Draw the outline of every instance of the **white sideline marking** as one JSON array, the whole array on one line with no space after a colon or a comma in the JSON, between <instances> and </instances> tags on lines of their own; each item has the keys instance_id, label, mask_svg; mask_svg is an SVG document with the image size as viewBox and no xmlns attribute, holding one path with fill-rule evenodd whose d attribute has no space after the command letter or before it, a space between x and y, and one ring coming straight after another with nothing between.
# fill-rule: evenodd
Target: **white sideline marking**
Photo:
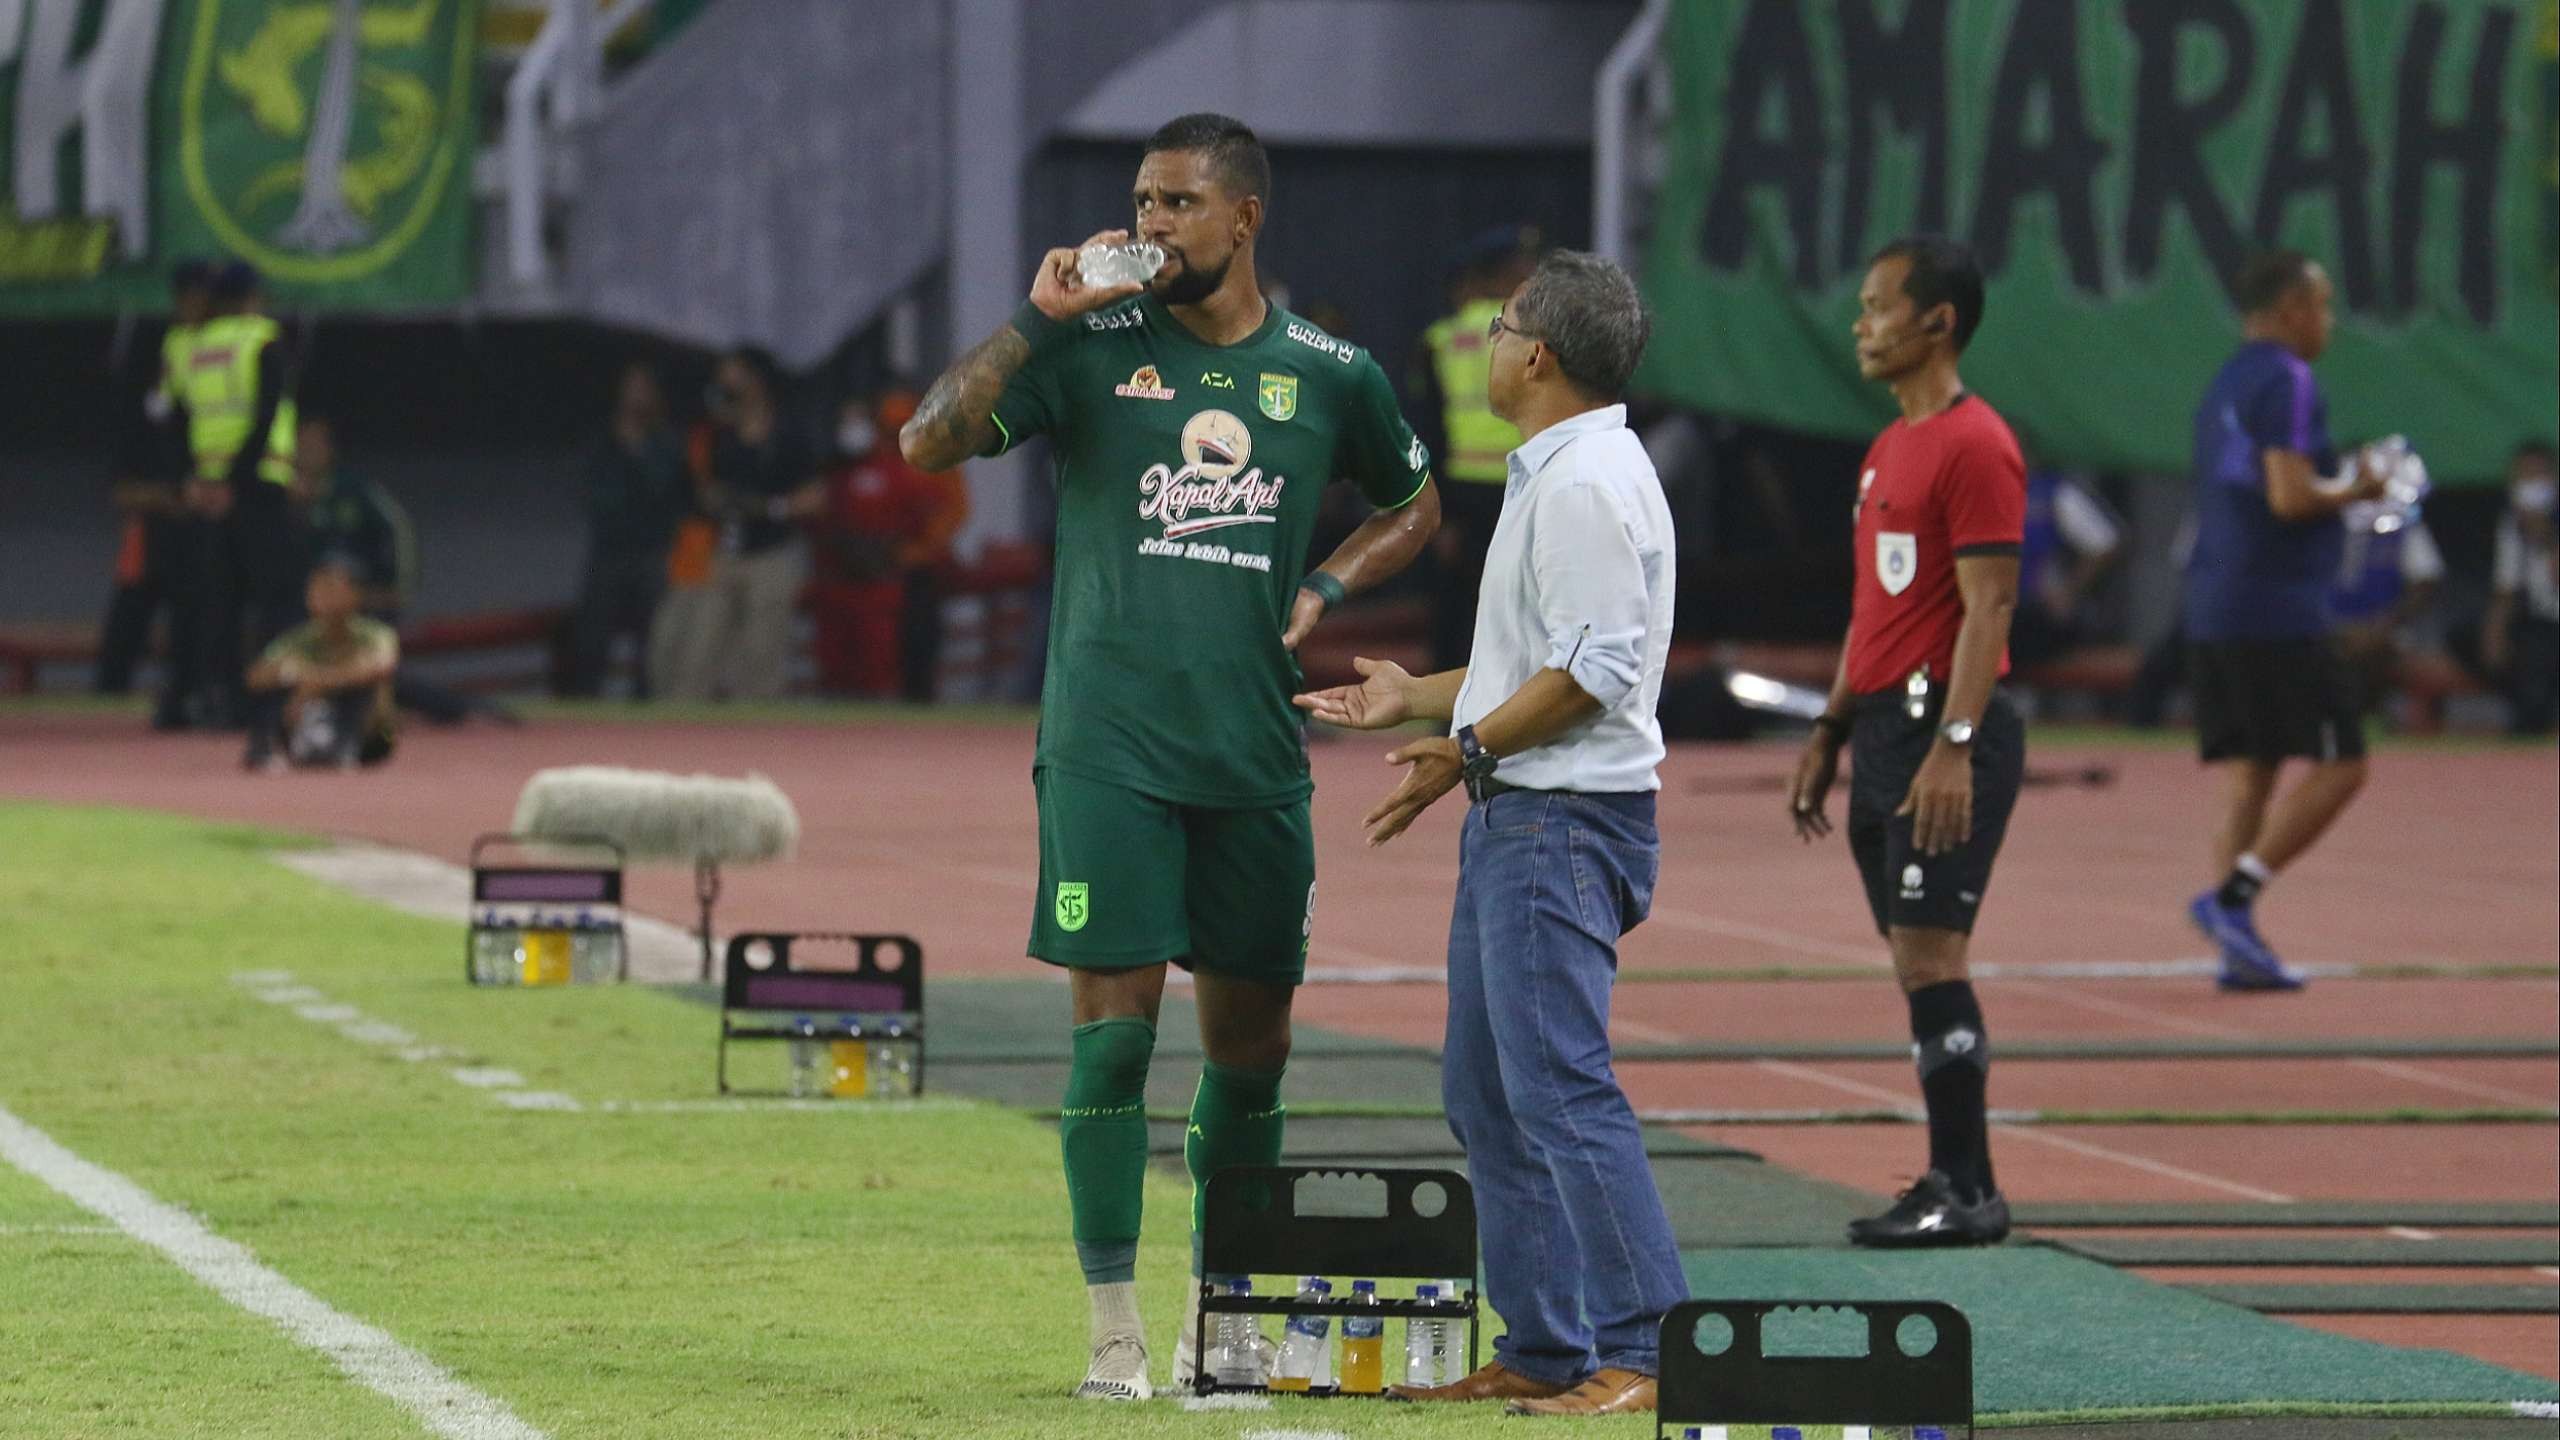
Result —
<instances>
[{"instance_id":1,"label":"white sideline marking","mask_svg":"<svg viewBox=\"0 0 2560 1440\"><path fill-rule=\"evenodd\" d=\"M2536 1267L2539 1273L2560 1279L2560 1267L2548 1266Z\"/></svg>"},{"instance_id":2,"label":"white sideline marking","mask_svg":"<svg viewBox=\"0 0 2560 1440\"><path fill-rule=\"evenodd\" d=\"M367 1020L340 1026L340 1034L349 1039L362 1043L408 1048L418 1044L417 1037L401 1027L384 1022Z\"/></svg>"},{"instance_id":3,"label":"white sideline marking","mask_svg":"<svg viewBox=\"0 0 2560 1440\"><path fill-rule=\"evenodd\" d=\"M461 1381L382 1330L341 1312L261 1263L245 1247L219 1237L182 1210L158 1200L127 1179L79 1157L0 1106L0 1158L164 1256L234 1306L271 1321L293 1342L322 1354L344 1374L410 1412L434 1434L453 1440L547 1440L545 1433L517 1417L504 1402Z\"/></svg>"},{"instance_id":4,"label":"white sideline marking","mask_svg":"<svg viewBox=\"0 0 2560 1440\"><path fill-rule=\"evenodd\" d=\"M2441 1238L2437 1233L2407 1226L2392 1226L2387 1228L2387 1233L2395 1237L2407 1240L2423 1242L2436 1240Z\"/></svg>"},{"instance_id":5,"label":"white sideline marking","mask_svg":"<svg viewBox=\"0 0 2560 1440\"><path fill-rule=\"evenodd\" d=\"M1243 1432L1242 1440L1348 1440L1347 1432L1334 1430L1277 1429L1257 1429Z\"/></svg>"},{"instance_id":6,"label":"white sideline marking","mask_svg":"<svg viewBox=\"0 0 2560 1440\"><path fill-rule=\"evenodd\" d=\"M2519 1418L2540 1419L2560 1419L2560 1403L2531 1401L2514 1401L2511 1408Z\"/></svg>"},{"instance_id":7,"label":"white sideline marking","mask_svg":"<svg viewBox=\"0 0 2560 1440\"><path fill-rule=\"evenodd\" d=\"M351 1005L336 1003L312 1003L295 1006L295 1013L304 1019L319 1023L336 1025L355 1023L361 1020L361 1012Z\"/></svg>"},{"instance_id":8,"label":"white sideline marking","mask_svg":"<svg viewBox=\"0 0 2560 1440\"><path fill-rule=\"evenodd\" d=\"M493 1067L460 1067L449 1072L452 1079L467 1086L482 1089L520 1089L526 1082L521 1075L511 1070Z\"/></svg>"},{"instance_id":9,"label":"white sideline marking","mask_svg":"<svg viewBox=\"0 0 2560 1440\"><path fill-rule=\"evenodd\" d=\"M558 1092L507 1090L496 1093L493 1097L498 1103L511 1109L572 1112L582 1111L585 1107L574 1097Z\"/></svg>"},{"instance_id":10,"label":"white sideline marking","mask_svg":"<svg viewBox=\"0 0 2560 1440\"><path fill-rule=\"evenodd\" d=\"M2050 1131L1994 1123L1989 1127L2007 1135L2216 1190L2267 1203L2290 1203L2293 1197L2066 1136ZM1859 1095L1901 1109L1910 1108L1908 1097L1791 1062L1762 1060L1751 1063L1775 1073Z\"/></svg>"}]
</instances>

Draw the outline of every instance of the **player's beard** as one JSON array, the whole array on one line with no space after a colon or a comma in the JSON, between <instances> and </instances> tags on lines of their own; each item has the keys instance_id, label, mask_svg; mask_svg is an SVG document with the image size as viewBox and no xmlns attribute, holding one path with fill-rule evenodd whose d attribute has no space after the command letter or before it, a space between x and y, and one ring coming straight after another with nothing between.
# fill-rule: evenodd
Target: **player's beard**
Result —
<instances>
[{"instance_id":1,"label":"player's beard","mask_svg":"<svg viewBox=\"0 0 2560 1440\"><path fill-rule=\"evenodd\" d=\"M1214 271L1203 270L1192 264L1187 254L1182 255L1183 266L1180 272L1168 279L1159 295L1160 302L1169 305L1193 305L1203 302L1223 286L1236 257L1232 251Z\"/></svg>"}]
</instances>

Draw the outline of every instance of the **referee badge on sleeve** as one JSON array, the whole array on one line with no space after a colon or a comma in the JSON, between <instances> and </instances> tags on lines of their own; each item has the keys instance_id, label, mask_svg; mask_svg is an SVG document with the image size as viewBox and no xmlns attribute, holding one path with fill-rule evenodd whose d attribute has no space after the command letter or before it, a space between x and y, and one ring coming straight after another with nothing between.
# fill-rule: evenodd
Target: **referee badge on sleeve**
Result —
<instances>
[{"instance_id":1,"label":"referee badge on sleeve","mask_svg":"<svg viewBox=\"0 0 2560 1440\"><path fill-rule=\"evenodd\" d=\"M1914 533L1879 532L1876 537L1876 572L1881 586L1888 595L1899 595L1911 584L1916 572L1917 539Z\"/></svg>"}]
</instances>

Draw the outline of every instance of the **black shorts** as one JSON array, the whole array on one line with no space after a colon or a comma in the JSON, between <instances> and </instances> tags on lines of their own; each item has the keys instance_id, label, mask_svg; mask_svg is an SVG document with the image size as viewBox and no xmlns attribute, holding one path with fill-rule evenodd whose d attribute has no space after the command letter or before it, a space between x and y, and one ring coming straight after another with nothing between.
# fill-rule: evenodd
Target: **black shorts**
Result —
<instances>
[{"instance_id":1,"label":"black shorts","mask_svg":"<svg viewBox=\"0 0 2560 1440\"><path fill-rule=\"evenodd\" d=\"M2331 643L2326 638L2259 642L2198 642L2189 648L2200 756L2206 762L2244 759L2273 764L2291 757L2325 761L2360 759L2366 754L2355 682Z\"/></svg>"},{"instance_id":2,"label":"black shorts","mask_svg":"<svg viewBox=\"0 0 2560 1440\"><path fill-rule=\"evenodd\" d=\"M1903 710L1899 693L1860 700L1854 719L1848 837L1879 934L1895 926L1942 929L1970 935L2024 777L2024 724L2008 701L1995 693L1978 725L1973 747L1973 804L1971 838L1953 850L1932 857L1919 854L1913 843L1912 818L1896 814L1920 765L1936 739L1940 717L1935 703L1916 721Z\"/></svg>"}]
</instances>

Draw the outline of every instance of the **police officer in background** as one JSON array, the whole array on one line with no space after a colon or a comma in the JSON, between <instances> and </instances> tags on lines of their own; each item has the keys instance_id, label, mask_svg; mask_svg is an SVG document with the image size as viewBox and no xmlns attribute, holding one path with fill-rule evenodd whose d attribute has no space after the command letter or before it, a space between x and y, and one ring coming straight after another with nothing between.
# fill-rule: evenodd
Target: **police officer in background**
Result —
<instances>
[{"instance_id":1,"label":"police officer in background","mask_svg":"<svg viewBox=\"0 0 2560 1440\"><path fill-rule=\"evenodd\" d=\"M302 568L289 500L296 422L291 390L295 366L278 324L262 312L263 288L257 270L236 260L217 269L211 285L211 314L172 357L171 396L183 415L191 464L183 498L189 519L188 570L172 625L182 651L172 668L182 686L203 685L213 719L237 722L244 654L259 651L300 617Z\"/></svg>"},{"instance_id":2,"label":"police officer in background","mask_svg":"<svg viewBox=\"0 0 2560 1440\"><path fill-rule=\"evenodd\" d=\"M1533 270L1541 243L1535 228L1503 225L1477 235L1463 252L1452 294L1455 310L1426 329L1409 370L1407 411L1432 454L1442 457L1443 520L1431 553L1437 570L1431 629L1432 670L1449 670L1467 663L1485 555L1502 506L1509 454L1522 442L1518 428L1492 411L1486 397L1493 352L1486 337L1492 320Z\"/></svg>"},{"instance_id":3,"label":"police officer in background","mask_svg":"<svg viewBox=\"0 0 2560 1440\"><path fill-rule=\"evenodd\" d=\"M1968 971L1969 939L2024 775L2024 727L1998 688L2017 600L2027 498L2023 458L2013 433L1988 403L1964 389L1957 360L1983 318L1984 284L1976 259L1963 245L1935 237L1906 237L1880 250L1863 281L1854 333L1861 376L1889 387L1902 413L1869 448L1858 482L1852 619L1829 700L1792 782L1789 805L1797 832L1809 842L1830 832L1824 808L1844 742L1855 746L1848 836L1878 931L1885 937L1906 1000L1929 1130L1929 1167L1886 1213L1850 1224L1852 1242L1873 1246L1995 1244L2010 1230L2009 1210L1995 1184L1987 1138L1988 1035Z\"/></svg>"},{"instance_id":4,"label":"police officer in background","mask_svg":"<svg viewBox=\"0 0 2560 1440\"><path fill-rule=\"evenodd\" d=\"M175 364L209 310L212 267L199 259L179 261L171 270L172 315L159 349L148 358L149 374L140 408L121 433L112 496L123 525L113 595L101 633L95 688L101 694L124 694L130 689L135 670L149 649L153 622L180 583L185 541L182 489L191 461L177 417L171 382ZM153 717L156 728L184 728L184 709L165 700Z\"/></svg>"}]
</instances>

